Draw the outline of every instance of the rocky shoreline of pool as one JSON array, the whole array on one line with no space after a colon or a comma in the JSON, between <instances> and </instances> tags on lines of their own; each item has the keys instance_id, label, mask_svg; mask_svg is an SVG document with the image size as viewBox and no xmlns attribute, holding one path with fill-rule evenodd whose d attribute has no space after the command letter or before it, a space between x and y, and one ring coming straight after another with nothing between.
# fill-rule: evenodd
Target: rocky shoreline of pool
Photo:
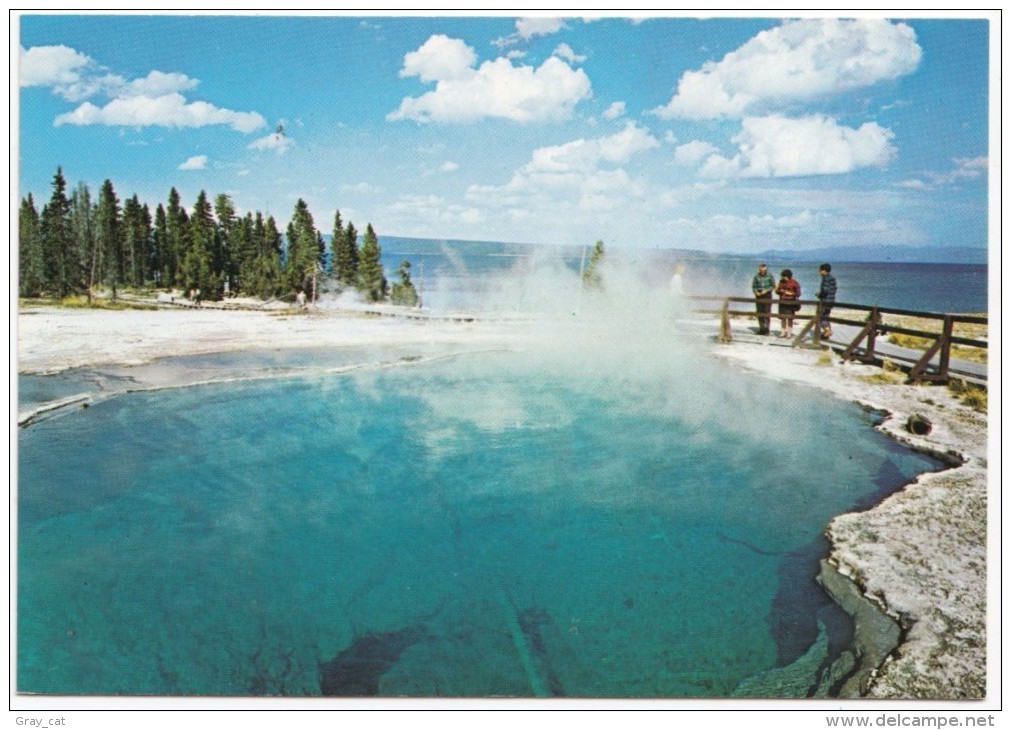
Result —
<instances>
[{"instance_id":1,"label":"rocky shoreline of pool","mask_svg":"<svg viewBox=\"0 0 1011 730\"><path fill-rule=\"evenodd\" d=\"M879 367L843 361L826 351L747 342L713 346L717 355L765 376L821 389L884 414L878 429L905 445L947 463L950 468L924 474L869 510L841 515L831 520L824 530L832 548L822 565L819 582L855 621L855 639L851 656L843 658L849 669L832 694L841 698L980 699L987 697L987 535L988 531L987 458L987 415L965 405L944 387L881 383ZM914 413L931 423L929 434L912 434L906 425Z\"/></svg>"}]
</instances>

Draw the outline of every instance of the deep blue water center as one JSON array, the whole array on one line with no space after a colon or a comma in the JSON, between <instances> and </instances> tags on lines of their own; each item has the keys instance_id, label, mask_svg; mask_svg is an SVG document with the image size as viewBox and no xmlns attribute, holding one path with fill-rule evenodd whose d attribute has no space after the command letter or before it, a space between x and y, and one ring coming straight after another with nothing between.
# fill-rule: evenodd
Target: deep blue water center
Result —
<instances>
[{"instance_id":1,"label":"deep blue water center","mask_svg":"<svg viewBox=\"0 0 1011 730\"><path fill-rule=\"evenodd\" d=\"M803 389L720 372L715 378L629 379L586 371L554 375L502 353L391 367L126 394L19 430L17 689L54 694L727 697L742 681L797 660L838 617L814 580L823 528L832 516L872 502L937 463L901 448L871 428L873 414Z\"/></svg>"}]
</instances>

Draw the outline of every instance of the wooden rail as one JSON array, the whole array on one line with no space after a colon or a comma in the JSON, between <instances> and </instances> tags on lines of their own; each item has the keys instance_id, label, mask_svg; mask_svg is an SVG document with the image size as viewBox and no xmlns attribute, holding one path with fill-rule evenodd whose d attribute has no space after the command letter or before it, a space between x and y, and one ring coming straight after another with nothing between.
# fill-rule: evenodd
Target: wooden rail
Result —
<instances>
[{"instance_id":1,"label":"wooden rail","mask_svg":"<svg viewBox=\"0 0 1011 730\"><path fill-rule=\"evenodd\" d=\"M882 364L881 353L877 346L878 335L892 333L922 338L931 342L923 353L908 369L908 381L913 382L927 382L946 383L951 380L951 349L953 345L965 347L988 349L988 341L954 335L955 324L988 325L988 316L938 313L840 302L834 302L827 322L858 327L858 334L840 350L841 358L872 364ZM700 308L693 310L700 314L711 314L720 316L719 342L728 343L732 341L731 318L757 318L755 297L688 296L698 302L719 302L719 309ZM822 302L813 300L797 300L798 305L814 307L814 314L795 313L793 319L808 321L791 342L793 347L801 346L810 334L813 345L821 347L822 343L821 328L817 326L822 314ZM883 315L941 321L940 332L916 329L888 323L883 320ZM837 316L840 310L846 313L853 312L866 313L862 319L854 319L850 316ZM747 304L749 309L733 309L730 304ZM975 378L986 382L985 367ZM775 311L770 311L770 320L780 317Z\"/></svg>"}]
</instances>

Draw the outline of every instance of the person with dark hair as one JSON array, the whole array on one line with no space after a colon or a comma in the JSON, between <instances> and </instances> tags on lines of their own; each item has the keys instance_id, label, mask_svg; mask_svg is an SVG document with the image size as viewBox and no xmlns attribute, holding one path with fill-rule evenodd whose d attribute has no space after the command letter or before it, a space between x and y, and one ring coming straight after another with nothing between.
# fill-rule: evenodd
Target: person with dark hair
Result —
<instances>
[{"instance_id":1,"label":"person with dark hair","mask_svg":"<svg viewBox=\"0 0 1011 730\"><path fill-rule=\"evenodd\" d=\"M821 313L819 325L821 329L821 337L826 338L830 337L832 332L829 319L837 294L837 281L831 273L832 269L831 264L825 263L819 267L819 273L821 277L821 282L816 297L821 303Z\"/></svg>"},{"instance_id":2,"label":"person with dark hair","mask_svg":"<svg viewBox=\"0 0 1011 730\"><path fill-rule=\"evenodd\" d=\"M792 337L794 317L799 308L798 301L801 295L801 287L798 281L794 279L791 269L784 269L775 291L779 296L779 312L781 324L780 337Z\"/></svg>"},{"instance_id":3,"label":"person with dark hair","mask_svg":"<svg viewBox=\"0 0 1011 730\"><path fill-rule=\"evenodd\" d=\"M758 334L767 336L770 332L770 323L773 291L775 287L775 281L772 275L768 273L767 265L763 263L758 266L758 270L752 280L752 290L756 300L756 311L759 325Z\"/></svg>"}]
</instances>

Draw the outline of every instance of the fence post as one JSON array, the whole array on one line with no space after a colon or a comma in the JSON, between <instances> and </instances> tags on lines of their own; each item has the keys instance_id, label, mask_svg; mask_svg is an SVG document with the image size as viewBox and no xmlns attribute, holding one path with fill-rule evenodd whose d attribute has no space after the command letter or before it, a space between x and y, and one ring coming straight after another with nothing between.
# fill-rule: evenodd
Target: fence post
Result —
<instances>
[{"instance_id":1,"label":"fence post","mask_svg":"<svg viewBox=\"0 0 1011 730\"><path fill-rule=\"evenodd\" d=\"M860 358L863 362L868 363L873 362L874 358L874 351L878 326L880 322L880 314L876 305L868 315L864 326L857 335L842 353L841 356L844 360L852 359L859 345L866 336L867 340L867 345L864 353Z\"/></svg>"},{"instance_id":2,"label":"fence post","mask_svg":"<svg viewBox=\"0 0 1011 730\"><path fill-rule=\"evenodd\" d=\"M871 328L868 334L868 338L867 351L865 356L867 362L873 361L875 354L876 339L878 332L878 327L881 321L881 316L877 306L874 306L870 315L870 322Z\"/></svg>"},{"instance_id":3,"label":"fence post","mask_svg":"<svg viewBox=\"0 0 1011 730\"><path fill-rule=\"evenodd\" d=\"M950 360L951 344L951 340L953 329L953 317L950 313L944 316L942 333L940 339L940 352L938 373L943 382L947 382Z\"/></svg>"},{"instance_id":4,"label":"fence post","mask_svg":"<svg viewBox=\"0 0 1011 730\"><path fill-rule=\"evenodd\" d=\"M720 329L718 338L718 342L725 344L732 342L729 309L729 298L725 298L722 305Z\"/></svg>"}]
</instances>

